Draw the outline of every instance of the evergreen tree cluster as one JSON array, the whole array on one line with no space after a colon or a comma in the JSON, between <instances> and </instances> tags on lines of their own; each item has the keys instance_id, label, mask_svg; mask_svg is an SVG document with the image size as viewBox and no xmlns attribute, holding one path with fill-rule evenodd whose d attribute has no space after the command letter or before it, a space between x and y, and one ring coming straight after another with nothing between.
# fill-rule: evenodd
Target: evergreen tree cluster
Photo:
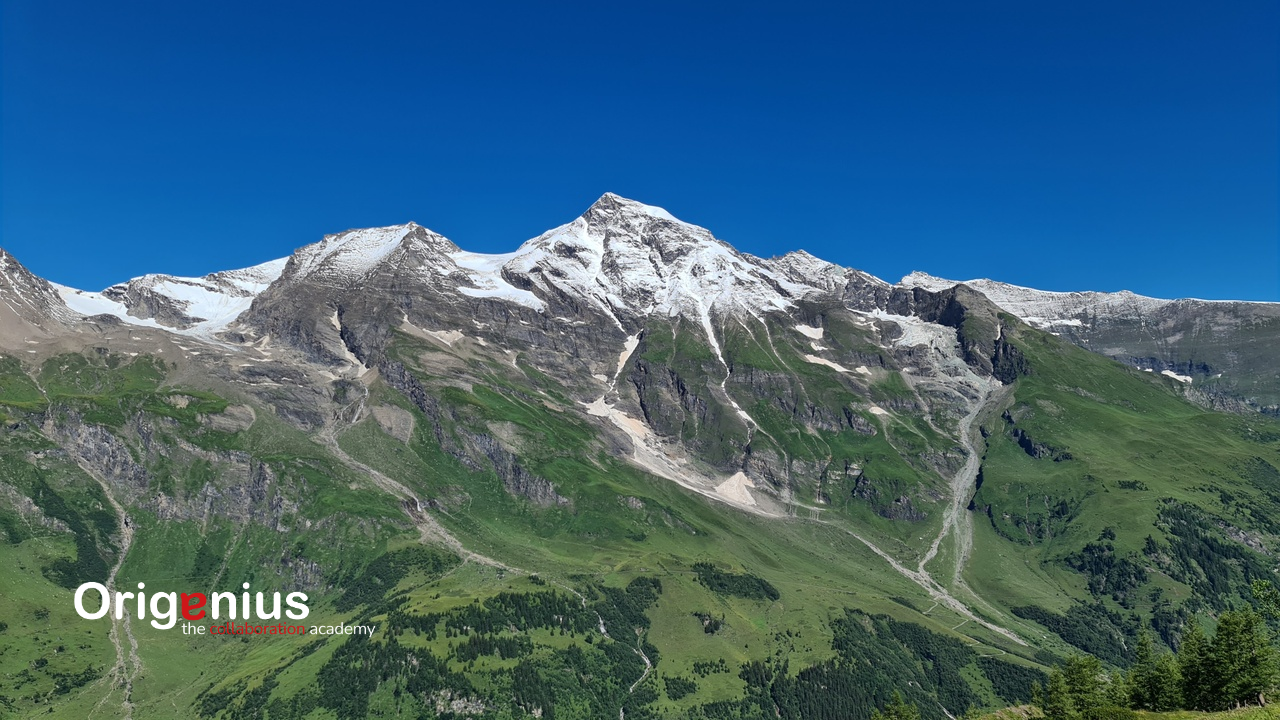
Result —
<instances>
[{"instance_id":1,"label":"evergreen tree cluster","mask_svg":"<svg viewBox=\"0 0 1280 720\"><path fill-rule=\"evenodd\" d=\"M1034 703L1040 706L1049 720L1098 720L1131 716L1133 710L1160 711L1182 710L1219 711L1243 706L1264 704L1279 675L1271 634L1262 615L1252 609L1224 612L1219 618L1215 634L1209 638L1195 621L1189 623L1177 652L1159 652L1148 632L1140 632L1134 652L1134 662L1128 671L1106 672L1098 658L1084 655L1072 656L1051 672L1045 686L1036 688Z\"/></svg>"},{"instance_id":2,"label":"evergreen tree cluster","mask_svg":"<svg viewBox=\"0 0 1280 720\"><path fill-rule=\"evenodd\" d=\"M700 583L712 591L721 595L742 597L747 599L776 601L781 597L777 589L765 580L750 574L723 571L706 562L694 564L693 569Z\"/></svg>"}]
</instances>

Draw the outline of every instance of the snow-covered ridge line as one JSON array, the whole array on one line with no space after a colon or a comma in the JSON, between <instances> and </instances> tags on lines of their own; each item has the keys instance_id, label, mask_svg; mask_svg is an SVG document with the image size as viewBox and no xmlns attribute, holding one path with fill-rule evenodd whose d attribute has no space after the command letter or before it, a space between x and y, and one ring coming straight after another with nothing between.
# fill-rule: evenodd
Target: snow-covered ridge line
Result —
<instances>
[{"instance_id":1,"label":"snow-covered ridge line","mask_svg":"<svg viewBox=\"0 0 1280 720\"><path fill-rule=\"evenodd\" d=\"M1005 294L1012 298L1019 295L1030 297L1051 297L1063 299L1080 298L1105 298L1122 299L1142 303L1151 303L1163 305L1178 302L1262 304L1280 304L1275 301L1267 301L1232 299L1218 300L1189 297L1166 299L1141 295L1128 290L1110 291L1056 291L1035 289L985 278L960 281L942 278L920 271L914 271L901 279L899 285L909 288L916 287L934 292L945 290L963 284L987 294Z\"/></svg>"},{"instance_id":2,"label":"snow-covered ridge line","mask_svg":"<svg viewBox=\"0 0 1280 720\"><path fill-rule=\"evenodd\" d=\"M51 283L67 307L82 316L111 315L129 324L159 329L200 338L211 339L247 310L255 298L279 277L288 259L278 259L247 268L218 272L198 278L148 274L110 287L100 292L90 292ZM172 314L168 323L132 314L130 302L143 296L148 296L153 303L164 303Z\"/></svg>"},{"instance_id":3,"label":"snow-covered ridge line","mask_svg":"<svg viewBox=\"0 0 1280 720\"><path fill-rule=\"evenodd\" d=\"M227 329L262 295L286 297L301 283L340 293L361 291L371 278L390 278L429 294L510 302L547 315L589 307L621 329L632 328L646 316L684 317L704 325L728 316L743 318L788 311L812 292L840 295L852 286L888 292L897 287L945 290L959 283L915 272L895 286L865 273L824 261L802 250L766 260L740 252L704 228L680 220L666 210L606 193L579 218L526 241L511 253L489 254L467 252L446 238L416 223L344 231L297 249L291 256L245 269L216 273L200 278L148 275L93 293L56 285L58 295L70 310L81 315L109 314L124 322L210 339ZM1175 301L1144 297L1125 291L1117 293L1041 291L987 280L965 282L1005 310L1045 329L1084 328L1097 316L1138 318L1148 316Z\"/></svg>"}]
</instances>

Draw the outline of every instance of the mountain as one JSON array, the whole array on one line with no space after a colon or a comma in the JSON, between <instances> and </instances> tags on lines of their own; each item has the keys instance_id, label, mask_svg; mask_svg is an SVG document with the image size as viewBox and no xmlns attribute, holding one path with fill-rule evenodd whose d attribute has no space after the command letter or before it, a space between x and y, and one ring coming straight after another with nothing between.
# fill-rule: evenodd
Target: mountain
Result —
<instances>
[{"instance_id":1,"label":"mountain","mask_svg":"<svg viewBox=\"0 0 1280 720\"><path fill-rule=\"evenodd\" d=\"M1273 348L1280 339L1280 303L1154 299L1127 292L1046 292L983 279L964 282L1004 310L1037 327L1047 330L1076 344L1141 369L1162 373L1194 387L1209 404L1230 409L1241 404L1274 415L1280 412L1280 375L1275 372ZM901 285L938 291L961 284L915 272L902 279Z\"/></svg>"},{"instance_id":2,"label":"mountain","mask_svg":"<svg viewBox=\"0 0 1280 720\"><path fill-rule=\"evenodd\" d=\"M201 278L189 278L164 275L146 275L108 288L99 293L82 291L59 285L54 286L67 309L86 317L111 316L127 323L165 329L199 337L211 338L246 311L253 299L279 277L286 261L278 260L248 268L214 273Z\"/></svg>"},{"instance_id":3,"label":"mountain","mask_svg":"<svg viewBox=\"0 0 1280 720\"><path fill-rule=\"evenodd\" d=\"M915 274L896 284L798 252L767 259L748 255L662 210L606 193L581 216L504 254L473 254L417 223L336 233L269 264L197 278L147 275L93 294L34 277L6 253L0 300L0 581L7 611L0 629L0 712L61 716L347 718L387 715L475 717L865 718L899 689L931 719L1027 701L1048 665L1079 651L1125 667L1141 627L1174 646L1188 621L1246 601L1251 580L1271 577L1280 525L1280 424L1264 413L1270 305L1037 292L984 281L957 283ZM374 633L262 638L190 635L131 614L89 621L74 613L74 593L85 581L137 592L305 592L309 628L376 627ZM1207 373L1177 364L1178 352L1231 359ZM1148 347L1148 335L1174 321L1196 329Z\"/></svg>"}]
</instances>

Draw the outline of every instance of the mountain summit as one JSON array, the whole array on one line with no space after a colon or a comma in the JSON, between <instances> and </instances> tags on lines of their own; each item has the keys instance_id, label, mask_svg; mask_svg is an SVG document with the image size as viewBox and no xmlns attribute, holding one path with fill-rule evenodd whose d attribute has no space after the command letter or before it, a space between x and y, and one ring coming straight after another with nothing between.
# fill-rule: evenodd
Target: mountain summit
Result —
<instances>
[{"instance_id":1,"label":"mountain summit","mask_svg":"<svg viewBox=\"0 0 1280 720\"><path fill-rule=\"evenodd\" d=\"M123 322L221 342L231 338L294 338L306 352L337 362L373 340L353 331L341 342L340 316L374 313L373 325L386 326L398 315L428 324L455 313L460 325L471 326L471 318L518 316L526 323L591 316L628 336L653 316L678 317L694 322L717 348L719 317L757 318L772 313L793 312L801 300L830 297L862 312L916 315L913 291L943 294L963 284L1023 321L1140 368L1185 377L1212 394L1261 408L1280 407L1280 381L1267 371L1267 353L1236 348L1235 337L1255 331L1280 340L1280 304L1151 299L1130 293L1046 292L983 279L961 283L916 272L894 285L856 270L829 263L801 250L768 260L741 253L700 226L684 222L663 209L606 192L577 219L530 239L508 254L468 253L448 239L416 223L346 231L298 249L292 256L253 267L193 278L149 274L95 293L53 285L51 294L6 255L20 298L9 306L34 330L80 315L113 317ZM431 308L435 319L416 316L423 308Z\"/></svg>"},{"instance_id":2,"label":"mountain summit","mask_svg":"<svg viewBox=\"0 0 1280 720\"><path fill-rule=\"evenodd\" d=\"M0 677L13 678L0 705L23 716L238 717L743 718L867 717L898 689L929 720L957 717L976 707L1027 703L1055 659L1084 651L1115 667L1134 661L1142 630L1173 646L1196 613L1247 605L1253 580L1271 576L1280 535L1280 424L1275 423L1277 305L1152 300L1127 293L1046 293L982 280L963 284L914 273L896 285L799 251L758 259L657 208L606 193L579 217L500 254L474 253L415 223L335 233L271 263L194 278L150 274L92 293L49 284L0 251L0 568L4 568ZM298 632L237 642L164 628L131 611L93 619L73 608L95 582L115 601L175 593L257 595L257 617ZM273 595L308 602L307 626L270 615L262 600ZM251 626L242 613L209 629Z\"/></svg>"}]
</instances>

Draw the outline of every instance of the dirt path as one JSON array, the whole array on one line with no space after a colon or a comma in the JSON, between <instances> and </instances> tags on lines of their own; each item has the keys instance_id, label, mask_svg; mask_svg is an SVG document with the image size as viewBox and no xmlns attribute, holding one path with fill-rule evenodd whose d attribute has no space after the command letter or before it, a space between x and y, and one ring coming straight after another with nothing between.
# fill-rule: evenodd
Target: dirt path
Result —
<instances>
[{"instance_id":1,"label":"dirt path","mask_svg":"<svg viewBox=\"0 0 1280 720\"><path fill-rule=\"evenodd\" d=\"M367 476L380 488L401 500L402 507L414 522L424 543L443 545L460 556L463 560L497 568L520 575L528 575L532 573L469 550L425 509L420 501L406 486L371 467L353 458L340 447L336 439L340 423L345 423L347 427L359 421L364 408L364 397L357 401L355 412L345 419L349 406L339 413L337 421L318 435L322 441L345 466ZM631 685L628 692L632 693L652 673L653 663L639 646L632 648L645 664L645 670L641 677ZM587 608L587 599L581 592L556 580L551 583L570 592L579 599L583 607ZM596 612L599 632L606 638L611 638L602 616ZM619 708L619 720L625 720L624 710Z\"/></svg>"},{"instance_id":2,"label":"dirt path","mask_svg":"<svg viewBox=\"0 0 1280 720\"><path fill-rule=\"evenodd\" d=\"M418 529L422 542L446 546L466 561L503 569L519 574L527 574L522 570L515 568L483 555L468 550L425 509L421 501L409 488L369 466L353 458L340 447L336 439L338 428L336 422L318 435L328 449L348 468L366 476L378 487L401 500L402 507ZM349 427L359 420L364 408L364 399L360 398L356 411L346 423Z\"/></svg>"}]
</instances>

